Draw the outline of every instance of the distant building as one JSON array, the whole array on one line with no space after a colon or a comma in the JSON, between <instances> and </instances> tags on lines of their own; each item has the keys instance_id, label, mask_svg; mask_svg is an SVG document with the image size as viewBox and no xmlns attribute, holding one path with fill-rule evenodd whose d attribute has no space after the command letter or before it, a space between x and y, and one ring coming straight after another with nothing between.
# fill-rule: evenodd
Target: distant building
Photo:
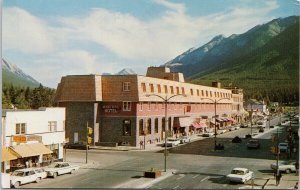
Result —
<instances>
[{"instance_id":1,"label":"distant building","mask_svg":"<svg viewBox=\"0 0 300 190\"><path fill-rule=\"evenodd\" d=\"M38 163L42 164L50 159L59 160L63 160L63 144L65 141L65 108L41 108L37 110L2 110L2 150L7 154L6 163L2 163L2 166L5 166L5 171L13 168L16 169L17 165L24 166L25 162L31 160L34 164Z\"/></svg>"},{"instance_id":2,"label":"distant building","mask_svg":"<svg viewBox=\"0 0 300 190\"><path fill-rule=\"evenodd\" d=\"M93 127L93 143L102 145L103 144L112 142L121 145L139 146L139 143L145 139L145 143L159 143L165 138L167 130L169 136L176 136L184 134L188 135L194 132L208 130L214 126L214 117L215 111L214 100L217 100L217 127L225 127L233 122L232 113L238 113L236 105L240 105L243 101L241 96L233 106L233 95L232 90L220 88L220 86L214 87L185 83L183 73L172 73L169 68L161 67L149 67L146 76L132 75L72 75L63 77L57 88L56 101L59 107L66 107L66 136L69 137L71 143L86 142L86 126ZM169 98L173 96L167 103L167 119L165 116L165 103L163 99ZM165 119L169 122L165 127ZM184 98L182 94L188 95Z\"/></svg>"},{"instance_id":3,"label":"distant building","mask_svg":"<svg viewBox=\"0 0 300 190\"><path fill-rule=\"evenodd\" d=\"M247 111L253 111L257 113L257 114L264 115L264 114L267 115L269 114L269 112L267 108L267 105L263 102L265 101L259 101L255 99L250 99L246 102L245 107Z\"/></svg>"}]
</instances>

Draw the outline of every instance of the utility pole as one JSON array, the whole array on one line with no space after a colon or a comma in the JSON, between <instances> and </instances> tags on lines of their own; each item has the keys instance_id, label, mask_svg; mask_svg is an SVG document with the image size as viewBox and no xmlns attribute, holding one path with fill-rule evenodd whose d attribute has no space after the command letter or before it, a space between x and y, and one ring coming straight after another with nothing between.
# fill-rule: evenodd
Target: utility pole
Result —
<instances>
[{"instance_id":1,"label":"utility pole","mask_svg":"<svg viewBox=\"0 0 300 190\"><path fill-rule=\"evenodd\" d=\"M276 170L277 168L276 175L276 184L279 184L279 179L280 181L279 176L279 156L280 152L279 147L279 130L277 126L277 146L275 150L277 150L277 155L276 166L277 164Z\"/></svg>"},{"instance_id":2,"label":"utility pole","mask_svg":"<svg viewBox=\"0 0 300 190\"><path fill-rule=\"evenodd\" d=\"M89 132L88 123L87 121L86 135L86 165L88 161L87 162L88 158L88 134Z\"/></svg>"}]
</instances>

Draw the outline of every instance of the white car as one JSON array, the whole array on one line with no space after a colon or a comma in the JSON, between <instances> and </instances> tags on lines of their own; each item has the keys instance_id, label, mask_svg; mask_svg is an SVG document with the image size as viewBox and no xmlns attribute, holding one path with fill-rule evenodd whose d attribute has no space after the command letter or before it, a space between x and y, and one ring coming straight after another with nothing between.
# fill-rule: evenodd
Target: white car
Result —
<instances>
[{"instance_id":1,"label":"white car","mask_svg":"<svg viewBox=\"0 0 300 190\"><path fill-rule=\"evenodd\" d=\"M46 173L47 171L47 176L50 176L54 178L58 176L64 174L69 173L71 174L78 170L79 170L80 167L75 165L71 165L67 162L56 162L45 168Z\"/></svg>"},{"instance_id":2,"label":"white car","mask_svg":"<svg viewBox=\"0 0 300 190\"><path fill-rule=\"evenodd\" d=\"M226 131L226 129L219 129L218 131L217 129L217 134L224 134Z\"/></svg>"},{"instance_id":3,"label":"white car","mask_svg":"<svg viewBox=\"0 0 300 190\"><path fill-rule=\"evenodd\" d=\"M267 123L266 120L261 120L263 121L258 121L257 123L257 127L259 128L263 127L261 128L265 128L267 124L265 123Z\"/></svg>"},{"instance_id":4,"label":"white car","mask_svg":"<svg viewBox=\"0 0 300 190\"><path fill-rule=\"evenodd\" d=\"M169 147L178 146L180 144L180 140L175 138L168 138L166 143L167 147ZM165 143L163 143L162 146L165 146Z\"/></svg>"},{"instance_id":5,"label":"white car","mask_svg":"<svg viewBox=\"0 0 300 190\"><path fill-rule=\"evenodd\" d=\"M47 173L41 168L27 168L25 169L15 170L11 175L10 179L10 183L12 187L18 188L21 185L28 183L34 182L39 183L42 179L47 177Z\"/></svg>"},{"instance_id":6,"label":"white car","mask_svg":"<svg viewBox=\"0 0 300 190\"><path fill-rule=\"evenodd\" d=\"M282 124L280 125L284 126L288 126L290 123L290 121L284 121L280 123Z\"/></svg>"},{"instance_id":7,"label":"white car","mask_svg":"<svg viewBox=\"0 0 300 190\"><path fill-rule=\"evenodd\" d=\"M206 132L201 135L204 137L211 137L215 134L212 132Z\"/></svg>"},{"instance_id":8,"label":"white car","mask_svg":"<svg viewBox=\"0 0 300 190\"><path fill-rule=\"evenodd\" d=\"M181 144L191 142L191 138L188 136L183 136L179 137L179 139Z\"/></svg>"},{"instance_id":9,"label":"white car","mask_svg":"<svg viewBox=\"0 0 300 190\"><path fill-rule=\"evenodd\" d=\"M286 173L296 172L296 165L295 167L296 161L283 161L278 163L279 169L278 167L279 171L287 172ZM278 164L274 163L272 164L271 165L271 169L276 170L277 170L277 165Z\"/></svg>"},{"instance_id":10,"label":"white car","mask_svg":"<svg viewBox=\"0 0 300 190\"><path fill-rule=\"evenodd\" d=\"M289 149L288 143L279 143L278 147L281 152L288 152L288 147Z\"/></svg>"},{"instance_id":11,"label":"white car","mask_svg":"<svg viewBox=\"0 0 300 190\"><path fill-rule=\"evenodd\" d=\"M246 168L234 168L231 172L231 173L227 175L227 179L231 182L245 183L246 182L253 178L253 172Z\"/></svg>"}]
</instances>

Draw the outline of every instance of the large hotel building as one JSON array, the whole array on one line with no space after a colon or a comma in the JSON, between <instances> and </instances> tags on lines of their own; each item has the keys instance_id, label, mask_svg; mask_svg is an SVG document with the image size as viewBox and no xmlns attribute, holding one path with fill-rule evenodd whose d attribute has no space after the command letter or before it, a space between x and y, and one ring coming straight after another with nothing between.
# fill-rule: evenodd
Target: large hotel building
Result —
<instances>
[{"instance_id":1,"label":"large hotel building","mask_svg":"<svg viewBox=\"0 0 300 190\"><path fill-rule=\"evenodd\" d=\"M187 135L210 130L213 131L215 122L218 128L229 127L232 123L241 121L244 112L243 105L243 93L241 89L228 89L222 88L219 82L213 82L212 87L185 83L183 73L172 73L169 68L163 67L149 67L146 76L134 75L73 75L62 77L61 81L58 85L56 99L58 106L66 108L66 137L69 138L70 143L82 142L86 142L87 134L87 126L93 127L93 143L97 145L103 145L111 143L116 143L119 145L139 146L140 142L145 140L146 143L158 143L164 139L166 135L170 136ZM215 103L217 116L215 119ZM165 119L167 119L167 126L165 126ZM167 111L164 103L167 102Z\"/></svg>"}]
</instances>

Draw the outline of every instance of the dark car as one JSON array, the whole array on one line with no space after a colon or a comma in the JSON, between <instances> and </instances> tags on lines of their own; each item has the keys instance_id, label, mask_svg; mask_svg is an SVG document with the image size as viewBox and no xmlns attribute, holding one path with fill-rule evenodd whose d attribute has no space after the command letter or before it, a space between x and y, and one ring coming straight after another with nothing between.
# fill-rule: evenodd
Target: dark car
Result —
<instances>
[{"instance_id":1,"label":"dark car","mask_svg":"<svg viewBox=\"0 0 300 190\"><path fill-rule=\"evenodd\" d=\"M262 132L260 133L264 132L264 128L261 127L259 130L259 132Z\"/></svg>"},{"instance_id":2,"label":"dark car","mask_svg":"<svg viewBox=\"0 0 300 190\"><path fill-rule=\"evenodd\" d=\"M252 135L251 134L247 134L246 136L245 134L245 138L252 138Z\"/></svg>"},{"instance_id":3,"label":"dark car","mask_svg":"<svg viewBox=\"0 0 300 190\"><path fill-rule=\"evenodd\" d=\"M85 150L86 149L86 145L83 143L68 143L70 144L66 144L65 147L67 149L78 149ZM90 149L89 145L87 145L88 147L88 149Z\"/></svg>"},{"instance_id":4,"label":"dark car","mask_svg":"<svg viewBox=\"0 0 300 190\"><path fill-rule=\"evenodd\" d=\"M274 125L271 125L270 128L274 128Z\"/></svg>"},{"instance_id":5,"label":"dark car","mask_svg":"<svg viewBox=\"0 0 300 190\"><path fill-rule=\"evenodd\" d=\"M253 140L249 140L247 143L247 147L248 149L252 149L252 148L256 149L260 148L260 142L257 140L251 139Z\"/></svg>"},{"instance_id":6,"label":"dark car","mask_svg":"<svg viewBox=\"0 0 300 190\"><path fill-rule=\"evenodd\" d=\"M241 143L242 141L243 140L239 137L237 136L232 139L232 143Z\"/></svg>"}]
</instances>

